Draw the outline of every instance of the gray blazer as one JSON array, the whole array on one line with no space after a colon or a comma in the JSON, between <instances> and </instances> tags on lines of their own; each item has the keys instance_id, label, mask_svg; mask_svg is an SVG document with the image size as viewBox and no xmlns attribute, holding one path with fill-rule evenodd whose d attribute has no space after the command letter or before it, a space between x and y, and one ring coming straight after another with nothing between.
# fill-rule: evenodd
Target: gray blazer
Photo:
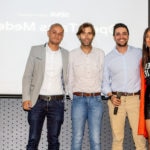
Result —
<instances>
[{"instance_id":1,"label":"gray blazer","mask_svg":"<svg viewBox=\"0 0 150 150\"><path fill-rule=\"evenodd\" d=\"M34 46L31 48L30 54L28 58L25 70L22 81L22 97L23 101L27 100L31 100L32 104L32 106L34 106L36 102L39 95L40 91L44 76L45 66L46 48L46 44L42 45ZM68 57L68 51L60 47L61 52L62 56L63 69L62 74L62 81L65 89L66 87L67 79L67 75Z\"/></svg>"}]
</instances>

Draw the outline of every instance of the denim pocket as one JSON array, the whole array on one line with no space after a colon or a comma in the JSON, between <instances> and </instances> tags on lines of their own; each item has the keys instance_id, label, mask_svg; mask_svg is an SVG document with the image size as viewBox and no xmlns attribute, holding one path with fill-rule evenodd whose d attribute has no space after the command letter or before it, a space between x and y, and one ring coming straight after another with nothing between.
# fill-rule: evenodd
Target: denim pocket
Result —
<instances>
[{"instance_id":1,"label":"denim pocket","mask_svg":"<svg viewBox=\"0 0 150 150\"><path fill-rule=\"evenodd\" d=\"M97 96L96 99L98 102L102 102L102 100L101 96Z\"/></svg>"}]
</instances>

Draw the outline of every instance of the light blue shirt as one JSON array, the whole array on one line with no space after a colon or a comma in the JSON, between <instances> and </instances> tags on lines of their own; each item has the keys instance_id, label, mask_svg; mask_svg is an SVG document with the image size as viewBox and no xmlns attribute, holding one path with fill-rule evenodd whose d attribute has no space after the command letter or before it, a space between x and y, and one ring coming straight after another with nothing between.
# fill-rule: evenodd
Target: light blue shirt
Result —
<instances>
[{"instance_id":1,"label":"light blue shirt","mask_svg":"<svg viewBox=\"0 0 150 150\"><path fill-rule=\"evenodd\" d=\"M141 49L130 46L128 46L127 52L123 54L119 53L117 49L115 48L108 54L106 56L104 62L104 70L103 75L102 90L103 94L107 95L108 93L113 91L126 92L131 93L136 92L140 90L140 61L142 56L142 52Z\"/></svg>"}]
</instances>

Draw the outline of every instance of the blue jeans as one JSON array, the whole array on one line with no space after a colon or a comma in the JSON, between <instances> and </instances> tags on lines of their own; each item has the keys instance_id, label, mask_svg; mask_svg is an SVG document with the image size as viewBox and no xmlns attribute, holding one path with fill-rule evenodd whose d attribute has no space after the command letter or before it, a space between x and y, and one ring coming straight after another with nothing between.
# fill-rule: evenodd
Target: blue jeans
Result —
<instances>
[{"instance_id":1,"label":"blue jeans","mask_svg":"<svg viewBox=\"0 0 150 150\"><path fill-rule=\"evenodd\" d=\"M103 103L101 97L102 96L90 96L92 97L76 96L74 95L73 97L71 117L72 117L72 141L71 150L81 150L82 145L82 141L84 133L85 125L87 119L89 131L90 145L90 149L93 150L100 150L101 145L100 142L101 123L102 118L103 114Z\"/></svg>"},{"instance_id":2,"label":"blue jeans","mask_svg":"<svg viewBox=\"0 0 150 150\"><path fill-rule=\"evenodd\" d=\"M61 126L63 122L64 118L64 101L62 100L55 100L47 101L49 102L39 99L38 99L36 104L35 105L28 113L28 122L30 126L29 133L29 138L27 148L27 150L38 150L38 145L40 140L43 124L46 117L47 117L47 134L48 146L48 150L59 150L59 142L58 137L60 133Z\"/></svg>"}]
</instances>

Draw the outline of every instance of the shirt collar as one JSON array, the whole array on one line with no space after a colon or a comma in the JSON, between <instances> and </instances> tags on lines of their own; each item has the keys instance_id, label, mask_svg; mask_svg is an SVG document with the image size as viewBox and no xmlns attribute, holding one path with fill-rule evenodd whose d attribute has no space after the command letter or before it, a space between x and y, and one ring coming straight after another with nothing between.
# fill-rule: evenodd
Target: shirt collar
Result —
<instances>
[{"instance_id":1,"label":"shirt collar","mask_svg":"<svg viewBox=\"0 0 150 150\"><path fill-rule=\"evenodd\" d=\"M46 45L46 50L48 53L52 53L52 54L56 53L60 53L60 47L57 51L53 51L48 45L47 43Z\"/></svg>"},{"instance_id":2,"label":"shirt collar","mask_svg":"<svg viewBox=\"0 0 150 150\"><path fill-rule=\"evenodd\" d=\"M119 52L116 48L116 47L115 45L114 50L118 55L123 55L127 54L129 50L129 46L127 47L127 51L123 54Z\"/></svg>"}]
</instances>

